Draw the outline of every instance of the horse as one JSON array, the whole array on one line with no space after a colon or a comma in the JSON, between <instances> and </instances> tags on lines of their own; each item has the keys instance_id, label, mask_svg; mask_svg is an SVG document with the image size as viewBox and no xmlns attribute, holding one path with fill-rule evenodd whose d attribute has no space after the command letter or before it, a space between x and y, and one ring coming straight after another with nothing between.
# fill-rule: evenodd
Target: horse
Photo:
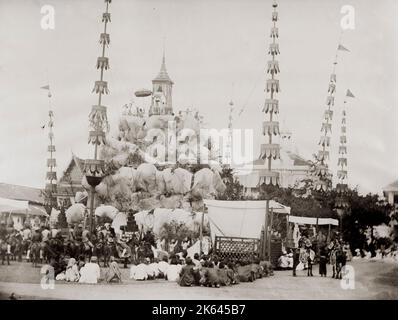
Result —
<instances>
[{"instance_id":1,"label":"horse","mask_svg":"<svg viewBox=\"0 0 398 320\"><path fill-rule=\"evenodd\" d=\"M78 256L78 249L74 242L75 241L67 240L64 246L64 252L65 256L67 256L72 257L76 259Z\"/></svg>"},{"instance_id":2,"label":"horse","mask_svg":"<svg viewBox=\"0 0 398 320\"><path fill-rule=\"evenodd\" d=\"M345 252L344 252L342 248L337 248L335 251L335 261L336 275L336 279L342 279L342 275L341 273L342 269L346 264L347 257Z\"/></svg>"},{"instance_id":3,"label":"horse","mask_svg":"<svg viewBox=\"0 0 398 320\"><path fill-rule=\"evenodd\" d=\"M20 263L22 260L22 255L23 251L22 240L20 237L16 236L11 236L9 240L11 256L11 260L16 261L18 260Z\"/></svg>"},{"instance_id":4,"label":"horse","mask_svg":"<svg viewBox=\"0 0 398 320\"><path fill-rule=\"evenodd\" d=\"M5 260L7 260L7 264L10 265L10 254L8 252L8 248L9 244L4 240L0 240L0 253L2 261L2 265L4 265Z\"/></svg>"},{"instance_id":5,"label":"horse","mask_svg":"<svg viewBox=\"0 0 398 320\"><path fill-rule=\"evenodd\" d=\"M47 259L48 262L49 260L50 262L51 258L57 259L63 252L64 254L64 248L63 239L61 238L54 238L50 239L44 250L45 254L44 255Z\"/></svg>"},{"instance_id":6,"label":"horse","mask_svg":"<svg viewBox=\"0 0 398 320\"><path fill-rule=\"evenodd\" d=\"M33 267L37 267L38 264L40 260L40 258L41 244L37 242L33 242L30 248L30 253L32 264Z\"/></svg>"},{"instance_id":7,"label":"horse","mask_svg":"<svg viewBox=\"0 0 398 320\"><path fill-rule=\"evenodd\" d=\"M116 248L114 243L113 242L105 241L103 245L103 253L104 263L104 267L109 267L109 263L110 259L111 256L115 256Z\"/></svg>"}]
</instances>

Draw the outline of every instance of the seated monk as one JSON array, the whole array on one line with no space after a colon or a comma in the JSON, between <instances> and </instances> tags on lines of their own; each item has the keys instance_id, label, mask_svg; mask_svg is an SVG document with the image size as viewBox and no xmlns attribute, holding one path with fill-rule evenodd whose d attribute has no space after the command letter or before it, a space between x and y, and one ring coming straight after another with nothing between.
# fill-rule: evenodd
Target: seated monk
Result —
<instances>
[{"instance_id":1,"label":"seated monk","mask_svg":"<svg viewBox=\"0 0 398 320\"><path fill-rule=\"evenodd\" d=\"M173 257L170 262L169 267L168 265L167 271L165 276L166 280L176 282L178 282L180 273L182 268L181 264L178 264L176 257Z\"/></svg>"},{"instance_id":2,"label":"seated monk","mask_svg":"<svg viewBox=\"0 0 398 320\"><path fill-rule=\"evenodd\" d=\"M236 266L235 267L234 263L230 262L227 266L227 274L230 279L232 284L236 284L240 283L240 281Z\"/></svg>"},{"instance_id":3,"label":"seated monk","mask_svg":"<svg viewBox=\"0 0 398 320\"><path fill-rule=\"evenodd\" d=\"M229 286L232 284L232 280L229 273L228 275L228 271L229 271L226 267L225 269L225 264L224 262L220 262L219 264L218 271L217 269L219 281L221 286Z\"/></svg>"},{"instance_id":4,"label":"seated monk","mask_svg":"<svg viewBox=\"0 0 398 320\"><path fill-rule=\"evenodd\" d=\"M214 268L214 264L212 262L208 262L207 265L207 267L204 273L205 281L205 283L204 284L209 287L215 287L219 288L220 287L220 283L218 275L218 270Z\"/></svg>"},{"instance_id":5,"label":"seated monk","mask_svg":"<svg viewBox=\"0 0 398 320\"><path fill-rule=\"evenodd\" d=\"M157 258L154 258L152 262L148 265L150 271L153 276L153 278L159 278L160 271L159 270L159 262Z\"/></svg>"},{"instance_id":6,"label":"seated monk","mask_svg":"<svg viewBox=\"0 0 398 320\"><path fill-rule=\"evenodd\" d=\"M260 261L257 259L253 259L252 263L251 264L251 268L254 274L254 279L258 279L263 277L263 270L260 266Z\"/></svg>"},{"instance_id":7,"label":"seated monk","mask_svg":"<svg viewBox=\"0 0 398 320\"><path fill-rule=\"evenodd\" d=\"M148 273L150 273L148 269L148 264L149 264L146 260L142 260L141 263L136 266L132 267L130 272L131 276L133 279L141 281L149 279L148 278Z\"/></svg>"},{"instance_id":8,"label":"seated monk","mask_svg":"<svg viewBox=\"0 0 398 320\"><path fill-rule=\"evenodd\" d=\"M159 276L157 277L161 278L164 278L166 274L168 266L169 266L168 260L167 256L163 256L162 261L161 260L158 264Z\"/></svg>"},{"instance_id":9,"label":"seated monk","mask_svg":"<svg viewBox=\"0 0 398 320\"><path fill-rule=\"evenodd\" d=\"M254 273L252 270L251 264L248 264L247 261L242 261L241 263L237 263L237 270L240 282L253 282L254 280Z\"/></svg>"},{"instance_id":10,"label":"seated monk","mask_svg":"<svg viewBox=\"0 0 398 320\"><path fill-rule=\"evenodd\" d=\"M260 261L260 266L263 270L263 276L267 277L269 276L273 276L273 268L271 263L267 261Z\"/></svg>"},{"instance_id":11,"label":"seated monk","mask_svg":"<svg viewBox=\"0 0 398 320\"><path fill-rule=\"evenodd\" d=\"M114 257L112 255L110 258L110 263L109 268L106 274L105 279L108 283L114 280L118 282L122 282L122 278L118 263L116 262Z\"/></svg>"},{"instance_id":12,"label":"seated monk","mask_svg":"<svg viewBox=\"0 0 398 320\"><path fill-rule=\"evenodd\" d=\"M192 286L198 283L198 270L195 270L195 265L190 257L186 257L186 263L182 268L179 276L180 276L179 282L180 286Z\"/></svg>"},{"instance_id":13,"label":"seated monk","mask_svg":"<svg viewBox=\"0 0 398 320\"><path fill-rule=\"evenodd\" d=\"M97 263L97 258L96 256L92 256L90 262L85 264L80 271L81 275L80 280L79 278L79 283L83 283L96 284L100 278L100 268L98 264Z\"/></svg>"}]
</instances>

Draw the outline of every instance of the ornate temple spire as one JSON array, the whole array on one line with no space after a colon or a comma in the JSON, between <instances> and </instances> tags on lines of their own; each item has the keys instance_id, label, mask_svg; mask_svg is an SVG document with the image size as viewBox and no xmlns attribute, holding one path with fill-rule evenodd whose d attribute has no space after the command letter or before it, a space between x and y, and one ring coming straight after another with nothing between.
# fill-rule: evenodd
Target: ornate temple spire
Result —
<instances>
[{"instance_id":1,"label":"ornate temple spire","mask_svg":"<svg viewBox=\"0 0 398 320\"><path fill-rule=\"evenodd\" d=\"M346 97L343 108L342 113L341 128L340 143L339 150L338 167L337 174L338 182L336 185L336 191L339 195L336 200L335 207L339 209L344 209L349 207L349 204L347 200L346 196L348 192L348 186L347 179L348 181L347 160L347 148L346 125L346 116L347 118L346 109L347 97L355 98L354 97L350 90L347 90Z\"/></svg>"},{"instance_id":2,"label":"ornate temple spire","mask_svg":"<svg viewBox=\"0 0 398 320\"><path fill-rule=\"evenodd\" d=\"M96 68L100 70L100 79L96 81L92 92L98 94L98 101L97 105L93 105L89 118L90 129L88 142L95 146L94 155L94 160L86 160L86 166L87 174L100 175L103 173L103 164L98 159L98 146L99 146L105 143L105 136L106 132L109 132L109 125L107 117L107 107L102 104L102 96L105 94L109 94L108 82L104 80L104 71L109 70L109 58L105 56L106 50L110 43L110 35L107 31L107 26L111 21L111 15L109 12L109 5L112 0L105 0L106 5L106 9L102 16L102 21L104 25L103 33L100 34L101 56L97 58Z\"/></svg>"},{"instance_id":3,"label":"ornate temple spire","mask_svg":"<svg viewBox=\"0 0 398 320\"><path fill-rule=\"evenodd\" d=\"M163 54L161 67L159 72L157 76L152 80L153 89L152 90L152 99L151 106L149 110L149 116L156 115L161 115L165 114L170 115L173 113L172 100L172 87L174 83L170 78L167 72L165 54L165 50L163 50Z\"/></svg>"},{"instance_id":4,"label":"ornate temple spire","mask_svg":"<svg viewBox=\"0 0 398 320\"><path fill-rule=\"evenodd\" d=\"M261 146L261 153L260 158L266 161L267 167L261 174L259 183L269 185L279 185L279 172L275 171L272 171L272 159L280 159L280 148L279 144L273 142L273 136L280 136L279 123L275 118L279 112L279 102L275 97L276 94L280 92L279 80L274 77L280 72L278 60L277 62L276 57L279 53L280 55L279 45L276 41L279 37L279 33L276 24L278 20L278 14L277 9L278 5L275 1L273 4L272 21L273 25L271 28L270 37L272 41L269 46L268 52L270 59L267 63L267 73L270 77L266 80L266 86L265 90L268 95L265 101L263 111L266 115L263 124L263 134L266 141Z\"/></svg>"},{"instance_id":5,"label":"ornate temple spire","mask_svg":"<svg viewBox=\"0 0 398 320\"><path fill-rule=\"evenodd\" d=\"M312 173L314 176L314 189L318 191L326 191L332 188L332 173L329 171L328 162L330 158L330 152L329 150L331 141L333 110L332 109L335 103L335 97L337 81L336 73L336 69L338 58L338 51L350 51L340 44L341 37L337 48L333 64L333 70L329 78L328 93L326 100L326 110L325 110L321 127L321 135L319 143L320 149L316 157L316 162Z\"/></svg>"},{"instance_id":6,"label":"ornate temple spire","mask_svg":"<svg viewBox=\"0 0 398 320\"><path fill-rule=\"evenodd\" d=\"M165 51L163 51L162 61L160 70L158 74L154 80L152 81L166 81L172 83L174 83L173 82L169 76L167 72L165 55Z\"/></svg>"}]
</instances>

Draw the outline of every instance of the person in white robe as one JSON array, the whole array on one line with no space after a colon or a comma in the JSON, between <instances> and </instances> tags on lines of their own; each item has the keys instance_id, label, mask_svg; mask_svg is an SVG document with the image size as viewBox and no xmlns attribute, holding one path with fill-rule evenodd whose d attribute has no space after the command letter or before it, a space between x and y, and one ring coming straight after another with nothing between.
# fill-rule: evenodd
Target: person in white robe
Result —
<instances>
[{"instance_id":1,"label":"person in white robe","mask_svg":"<svg viewBox=\"0 0 398 320\"><path fill-rule=\"evenodd\" d=\"M78 281L80 276L76 261L74 258L70 258L68 262L68 263L65 274L65 280L68 282L73 282Z\"/></svg>"},{"instance_id":2,"label":"person in white robe","mask_svg":"<svg viewBox=\"0 0 398 320\"><path fill-rule=\"evenodd\" d=\"M177 282L179 281L179 275L182 269L182 265L181 264L177 264L177 261L173 259L167 269L166 276L168 281Z\"/></svg>"},{"instance_id":3,"label":"person in white robe","mask_svg":"<svg viewBox=\"0 0 398 320\"><path fill-rule=\"evenodd\" d=\"M147 260L144 260L134 268L134 272L133 277L134 280L140 280L138 281L148 280L149 276L152 274L151 271L150 269L149 271L149 262L148 264Z\"/></svg>"},{"instance_id":4,"label":"person in white robe","mask_svg":"<svg viewBox=\"0 0 398 320\"><path fill-rule=\"evenodd\" d=\"M79 280L79 283L81 283L96 284L100 278L100 268L98 264L97 263L97 256L92 256L90 262L85 264L85 265L80 271L81 276Z\"/></svg>"},{"instance_id":5,"label":"person in white robe","mask_svg":"<svg viewBox=\"0 0 398 320\"><path fill-rule=\"evenodd\" d=\"M152 263L149 264L149 269L154 278L158 278L160 273L159 266L158 262L159 263L157 258L155 258Z\"/></svg>"}]
</instances>

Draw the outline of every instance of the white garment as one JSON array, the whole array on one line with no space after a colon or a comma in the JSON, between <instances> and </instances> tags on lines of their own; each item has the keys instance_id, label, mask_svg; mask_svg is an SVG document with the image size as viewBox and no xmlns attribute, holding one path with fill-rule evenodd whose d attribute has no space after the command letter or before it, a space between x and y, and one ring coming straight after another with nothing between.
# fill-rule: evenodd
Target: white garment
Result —
<instances>
[{"instance_id":1,"label":"white garment","mask_svg":"<svg viewBox=\"0 0 398 320\"><path fill-rule=\"evenodd\" d=\"M159 271L165 275L167 273L167 269L169 265L168 263L164 261L160 261L158 264L158 267Z\"/></svg>"},{"instance_id":2,"label":"white garment","mask_svg":"<svg viewBox=\"0 0 398 320\"><path fill-rule=\"evenodd\" d=\"M179 279L179 275L182 268L182 266L180 265L169 265L167 271L166 276L167 274L167 280L170 281L177 282Z\"/></svg>"},{"instance_id":3,"label":"white garment","mask_svg":"<svg viewBox=\"0 0 398 320\"><path fill-rule=\"evenodd\" d=\"M148 266L145 264L142 263L134 267L134 270L131 270L131 274L130 272L131 277L135 280L147 280L148 278Z\"/></svg>"},{"instance_id":4,"label":"white garment","mask_svg":"<svg viewBox=\"0 0 398 320\"><path fill-rule=\"evenodd\" d=\"M158 277L159 275L159 268L158 263L151 263L150 265L149 263L149 268L148 268L151 274L153 274L154 277Z\"/></svg>"},{"instance_id":5,"label":"white garment","mask_svg":"<svg viewBox=\"0 0 398 320\"><path fill-rule=\"evenodd\" d=\"M100 277L100 268L98 264L96 263L86 263L85 265L80 271L81 276L79 280L79 283L85 283L94 284L98 283L98 281Z\"/></svg>"},{"instance_id":6,"label":"white garment","mask_svg":"<svg viewBox=\"0 0 398 320\"><path fill-rule=\"evenodd\" d=\"M50 231L46 229L45 228L42 232L42 241L44 242L49 240Z\"/></svg>"}]
</instances>

